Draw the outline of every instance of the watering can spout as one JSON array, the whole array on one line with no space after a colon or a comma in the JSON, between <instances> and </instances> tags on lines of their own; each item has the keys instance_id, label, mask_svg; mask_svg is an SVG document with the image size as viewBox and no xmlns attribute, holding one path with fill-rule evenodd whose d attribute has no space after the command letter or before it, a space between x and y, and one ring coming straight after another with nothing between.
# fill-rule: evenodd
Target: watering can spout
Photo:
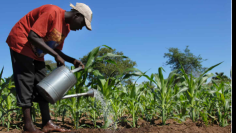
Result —
<instances>
[{"instance_id":1,"label":"watering can spout","mask_svg":"<svg viewBox=\"0 0 236 133\"><path fill-rule=\"evenodd\" d=\"M62 99L65 99L75 97L85 96L89 96L94 97L94 90L92 89L88 89L90 90L85 93L81 93L69 95L64 96Z\"/></svg>"},{"instance_id":2,"label":"watering can spout","mask_svg":"<svg viewBox=\"0 0 236 133\"><path fill-rule=\"evenodd\" d=\"M93 89L89 89L89 91L87 91L87 95L93 97L94 97L94 90Z\"/></svg>"}]
</instances>

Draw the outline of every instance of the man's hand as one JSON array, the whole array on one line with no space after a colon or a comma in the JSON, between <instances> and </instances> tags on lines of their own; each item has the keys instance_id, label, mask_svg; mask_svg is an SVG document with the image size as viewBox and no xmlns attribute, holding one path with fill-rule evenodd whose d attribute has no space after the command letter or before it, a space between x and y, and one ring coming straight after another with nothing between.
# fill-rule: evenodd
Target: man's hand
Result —
<instances>
[{"instance_id":1,"label":"man's hand","mask_svg":"<svg viewBox=\"0 0 236 133\"><path fill-rule=\"evenodd\" d=\"M64 65L65 67L65 62L63 58L62 59L60 55L56 55L55 57L55 61L61 65Z\"/></svg>"},{"instance_id":2,"label":"man's hand","mask_svg":"<svg viewBox=\"0 0 236 133\"><path fill-rule=\"evenodd\" d=\"M78 68L76 67L82 66L83 70L84 68L84 64L82 62L78 60L74 60L73 65L74 63L75 68Z\"/></svg>"}]
</instances>

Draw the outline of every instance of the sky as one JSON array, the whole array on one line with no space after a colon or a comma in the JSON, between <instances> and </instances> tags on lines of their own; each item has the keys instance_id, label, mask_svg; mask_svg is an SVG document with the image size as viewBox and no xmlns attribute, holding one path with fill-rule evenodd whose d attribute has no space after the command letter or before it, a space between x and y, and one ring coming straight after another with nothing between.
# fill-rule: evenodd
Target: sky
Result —
<instances>
[{"instance_id":1,"label":"sky","mask_svg":"<svg viewBox=\"0 0 236 133\"><path fill-rule=\"evenodd\" d=\"M121 51L133 61L136 61L138 69L144 72L148 70L147 74L157 73L159 67L163 67L165 71L164 76L166 79L171 71L170 66L164 65L167 60L163 54L168 52L168 48L174 47L179 49L183 52L187 45L191 52L196 56L200 55L204 59L208 59L202 63L203 67L210 67L222 61L224 62L209 72L211 73L222 72L230 78L230 72L232 65L232 59L231 55L232 41L231 31L232 27L231 21L232 17L231 13L232 9L230 0L149 0L145 1L137 0L99 0L47 0L11 0L9 1L1 1L0 7L1 19L0 24L1 28L0 33L0 70L4 66L3 77L10 77L13 73L9 47L6 42L7 37L15 23L30 11L44 4L51 4L56 5L68 11L72 8L68 5L71 3L75 6L76 2L87 4L91 9L93 13L92 26L92 31L88 31L85 27L80 31L71 31L67 37L62 51L66 54L77 59L81 58L89 53L93 48L104 45L110 46L120 52ZM55 60L52 56L46 54L45 60ZM143 77L138 80L139 83L148 80ZM72 64L66 63L70 67Z\"/></svg>"}]
</instances>

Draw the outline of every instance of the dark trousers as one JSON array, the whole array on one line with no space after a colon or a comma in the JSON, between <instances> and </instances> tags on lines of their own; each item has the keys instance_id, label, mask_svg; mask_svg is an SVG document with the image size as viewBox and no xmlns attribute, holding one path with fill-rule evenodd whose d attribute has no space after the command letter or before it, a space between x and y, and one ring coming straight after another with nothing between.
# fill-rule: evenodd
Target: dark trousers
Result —
<instances>
[{"instance_id":1,"label":"dark trousers","mask_svg":"<svg viewBox=\"0 0 236 133\"><path fill-rule=\"evenodd\" d=\"M16 91L17 105L21 107L28 107L32 106L32 102L43 102L48 103L38 92L36 86L38 82L40 82L46 75L45 61L38 61L33 59L29 57L18 53L10 49L11 57L12 61L13 73L15 84Z\"/></svg>"}]
</instances>

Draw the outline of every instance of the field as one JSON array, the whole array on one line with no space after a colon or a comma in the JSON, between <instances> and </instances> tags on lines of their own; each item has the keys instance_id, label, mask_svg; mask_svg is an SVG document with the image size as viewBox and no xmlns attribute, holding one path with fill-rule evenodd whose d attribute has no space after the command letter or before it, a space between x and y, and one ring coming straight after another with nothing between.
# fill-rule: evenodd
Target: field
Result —
<instances>
[{"instance_id":1,"label":"field","mask_svg":"<svg viewBox=\"0 0 236 133\"><path fill-rule=\"evenodd\" d=\"M95 58L100 48L98 46L89 53L85 69L75 74L78 81L75 86L68 91L67 94L83 93L92 88L96 91L95 97L80 97L61 100L54 104L50 104L51 114L54 122L62 126L75 132L126 132L124 133L132 132L197 132L231 132L231 81L227 81L219 76L215 80L211 80L208 84L206 80L216 75L208 72L222 63L211 66L199 76L195 77L191 74L187 74L183 68L181 70L182 73L177 73L173 70L166 79L163 76L164 69L160 67L155 74L147 75L136 68L130 68L122 72L118 76L105 78L99 71L93 69L97 62L102 61L116 65L112 58L127 58L123 56L116 55L109 53L99 57ZM21 132L23 127L22 118L22 113L20 108L16 106L14 83L12 77L6 78L2 78L3 68L0 75L1 80L0 85L0 131ZM40 128L40 110L38 104L32 105L32 118L38 128ZM131 77L136 77L135 82L130 84L123 84L123 81ZM145 77L147 82L140 84L136 83L140 77ZM89 74L95 77L93 81L87 83L87 78Z\"/></svg>"},{"instance_id":2,"label":"field","mask_svg":"<svg viewBox=\"0 0 236 133\"><path fill-rule=\"evenodd\" d=\"M189 119L182 123L177 123L176 121L172 120L171 119L167 120L167 125L161 125L161 120L153 120L153 123L147 122L144 120L138 120L137 124L139 128L131 128L131 126L126 123L121 123L117 124L119 125L117 129L115 130L108 129L92 128L85 128L73 129L73 125L70 120L70 119L65 120L65 123L63 124L60 118L57 122L54 122L62 127L72 130L70 133L147 133L145 132L154 133L182 133L230 133L231 131L231 125L229 125L225 127L219 127L221 126L215 124L206 126L202 121L197 121L199 122L194 123ZM86 120L85 121L83 117L80 121L82 125L86 123L93 126L92 121ZM10 129L10 131L8 132L20 133L23 131L20 129ZM0 127L0 133L2 132L6 132L8 128L4 127ZM19 128L22 128L23 123L21 122L16 122L13 124L17 124ZM40 118L36 123L37 126L40 130Z\"/></svg>"}]
</instances>

